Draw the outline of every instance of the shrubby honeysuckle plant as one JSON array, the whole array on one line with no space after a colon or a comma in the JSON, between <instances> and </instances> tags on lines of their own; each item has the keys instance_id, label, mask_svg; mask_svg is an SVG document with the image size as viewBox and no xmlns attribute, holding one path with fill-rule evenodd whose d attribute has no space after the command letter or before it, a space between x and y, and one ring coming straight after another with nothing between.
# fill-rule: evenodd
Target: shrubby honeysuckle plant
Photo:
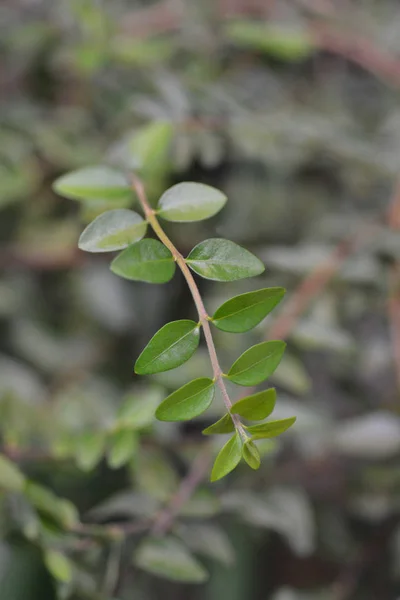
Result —
<instances>
[{"instance_id":1,"label":"shrubby honeysuckle plant","mask_svg":"<svg viewBox=\"0 0 400 600\"><path fill-rule=\"evenodd\" d=\"M237 359L226 373L222 370L213 338L212 327L231 333L244 333L258 325L284 297L285 289L278 287L261 289L236 296L220 306L211 317L207 312L193 274L213 281L228 282L259 275L264 271L264 264L249 251L229 240L217 238L207 239L196 245L186 258L181 254L162 228L160 220L184 223L203 220L214 216L223 208L228 198L219 190L201 183L183 182L173 186L162 194L154 210L148 201L143 182L135 174L127 176L109 167L98 166L79 170L66 175L56 181L55 190L65 197L84 201L89 209L115 202L119 207L101 213L84 230L79 241L79 248L92 253L121 251L111 263L112 272L126 279L157 284L168 282L174 275L176 268L180 269L190 289L198 314L198 321L183 319L167 323L153 336L136 361L134 369L137 375L150 375L173 369L183 364L197 351L202 333L205 339L213 371L213 378L202 377L189 382L163 400L154 414L161 421L177 422L193 419L206 411L213 401L216 388L220 390L226 412L223 417L202 432L206 435L230 434L230 438L217 455L211 474L211 481L219 480L233 470L243 459L253 470L260 467L260 455L256 444L257 440L275 437L287 430L295 422L295 417L278 420L266 420L273 411L276 399L276 389L269 389L252 394L232 403L227 390L226 381L248 387L257 386L270 377L279 364L285 349L284 341L265 341L250 348ZM128 208L132 199L132 190L136 194L144 216ZM145 238L149 225L159 239Z\"/></svg>"}]
</instances>

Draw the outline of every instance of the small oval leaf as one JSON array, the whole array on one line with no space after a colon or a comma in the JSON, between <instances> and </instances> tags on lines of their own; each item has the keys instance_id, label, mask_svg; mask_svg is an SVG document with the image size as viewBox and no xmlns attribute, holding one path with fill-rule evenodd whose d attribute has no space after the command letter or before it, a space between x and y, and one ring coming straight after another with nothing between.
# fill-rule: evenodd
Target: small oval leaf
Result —
<instances>
[{"instance_id":1,"label":"small oval leaf","mask_svg":"<svg viewBox=\"0 0 400 600\"><path fill-rule=\"evenodd\" d=\"M212 379L206 378L199 378L185 385L170 395L160 404L155 413L157 418L162 421L180 421L189 420L201 414L211 405L215 391L215 385Z\"/></svg>"},{"instance_id":2,"label":"small oval leaf","mask_svg":"<svg viewBox=\"0 0 400 600\"><path fill-rule=\"evenodd\" d=\"M156 538L147 537L141 542L134 555L134 561L137 566L145 571L157 576L176 581L191 583L200 583L205 581L209 576L201 564L197 561L183 544L174 538L170 537Z\"/></svg>"},{"instance_id":3,"label":"small oval leaf","mask_svg":"<svg viewBox=\"0 0 400 600\"><path fill-rule=\"evenodd\" d=\"M275 406L276 398L276 390L272 388L241 399L234 403L231 409L232 414L237 414L249 420L261 420L267 418L272 412Z\"/></svg>"},{"instance_id":4,"label":"small oval leaf","mask_svg":"<svg viewBox=\"0 0 400 600\"><path fill-rule=\"evenodd\" d=\"M256 470L260 467L261 461L260 454L255 444L250 440L244 443L243 450L243 457L246 462L252 469Z\"/></svg>"},{"instance_id":5,"label":"small oval leaf","mask_svg":"<svg viewBox=\"0 0 400 600\"><path fill-rule=\"evenodd\" d=\"M78 200L129 200L132 196L132 192L129 183L122 173L107 166L94 166L77 170L69 173L59 178L54 182L53 187L54 191L67 198Z\"/></svg>"},{"instance_id":6,"label":"small oval leaf","mask_svg":"<svg viewBox=\"0 0 400 600\"><path fill-rule=\"evenodd\" d=\"M91 223L85 229L79 239L79 248L84 251L97 253L120 250L142 239L146 232L147 226L147 222L143 220L141 216L135 212L127 209L114 209L101 214Z\"/></svg>"},{"instance_id":7,"label":"small oval leaf","mask_svg":"<svg viewBox=\"0 0 400 600\"><path fill-rule=\"evenodd\" d=\"M50 549L45 552L44 557L44 561L47 568L51 575L56 579L64 583L67 583L71 581L73 576L73 571L72 564L68 557L64 554L58 551Z\"/></svg>"},{"instance_id":8,"label":"small oval leaf","mask_svg":"<svg viewBox=\"0 0 400 600\"><path fill-rule=\"evenodd\" d=\"M170 280L175 273L176 265L171 253L159 240L148 239L140 241L125 249L122 253L117 256L111 264L111 269L113 273L130 280L142 281L150 283L164 283Z\"/></svg>"},{"instance_id":9,"label":"small oval leaf","mask_svg":"<svg viewBox=\"0 0 400 600\"><path fill-rule=\"evenodd\" d=\"M142 352L135 364L135 373L140 375L157 373L173 369L185 363L193 354L196 350L199 344L200 334L200 328L198 324L190 320L179 320L167 324L156 333Z\"/></svg>"},{"instance_id":10,"label":"small oval leaf","mask_svg":"<svg viewBox=\"0 0 400 600\"><path fill-rule=\"evenodd\" d=\"M217 456L216 460L215 460L211 475L211 481L216 481L222 478L232 471L240 462L242 455L242 441L239 434L237 432L223 447Z\"/></svg>"},{"instance_id":11,"label":"small oval leaf","mask_svg":"<svg viewBox=\"0 0 400 600\"><path fill-rule=\"evenodd\" d=\"M91 471L98 464L102 457L105 446L105 436L103 432L99 431L93 432L84 432L78 439L75 445L75 458L78 466L84 471Z\"/></svg>"},{"instance_id":12,"label":"small oval leaf","mask_svg":"<svg viewBox=\"0 0 400 600\"><path fill-rule=\"evenodd\" d=\"M12 491L13 492L22 491L25 481L25 477L23 474L14 463L3 455L0 454L0 490Z\"/></svg>"},{"instance_id":13,"label":"small oval leaf","mask_svg":"<svg viewBox=\"0 0 400 600\"><path fill-rule=\"evenodd\" d=\"M283 341L271 341L267 342L263 342L252 347L241 355L232 366L227 375L228 379L237 384L245 386L252 386L257 385L269 377L275 370L279 364L286 346Z\"/></svg>"},{"instance_id":14,"label":"small oval leaf","mask_svg":"<svg viewBox=\"0 0 400 600\"><path fill-rule=\"evenodd\" d=\"M132 459L137 448L137 438L134 432L129 429L122 429L112 433L110 441L110 448L107 455L107 460L108 464L112 469L116 469L120 468L130 460Z\"/></svg>"},{"instance_id":15,"label":"small oval leaf","mask_svg":"<svg viewBox=\"0 0 400 600\"><path fill-rule=\"evenodd\" d=\"M173 186L164 193L159 200L158 209L158 215L166 220L176 222L190 222L203 220L211 217L220 211L225 204L227 200L226 196L217 189L204 184L192 182L183 182Z\"/></svg>"},{"instance_id":16,"label":"small oval leaf","mask_svg":"<svg viewBox=\"0 0 400 600\"><path fill-rule=\"evenodd\" d=\"M231 433L235 431L235 427L231 417L228 413L216 422L202 431L203 435L224 434Z\"/></svg>"},{"instance_id":17,"label":"small oval leaf","mask_svg":"<svg viewBox=\"0 0 400 600\"><path fill-rule=\"evenodd\" d=\"M265 269L263 263L255 256L247 250L229 240L214 238L199 243L190 253L186 260L191 269L204 278L217 281L232 281L254 276L261 274Z\"/></svg>"},{"instance_id":18,"label":"small oval leaf","mask_svg":"<svg viewBox=\"0 0 400 600\"><path fill-rule=\"evenodd\" d=\"M250 330L260 323L282 299L285 293L284 288L275 287L277 288L267 288L239 295L229 300L219 307L213 316L212 321L216 327L223 331L235 333L242 333Z\"/></svg>"},{"instance_id":19,"label":"small oval leaf","mask_svg":"<svg viewBox=\"0 0 400 600\"><path fill-rule=\"evenodd\" d=\"M276 437L287 430L296 421L296 417L292 417L288 418L264 423L248 427L248 431L252 436L253 440L269 438Z\"/></svg>"}]
</instances>

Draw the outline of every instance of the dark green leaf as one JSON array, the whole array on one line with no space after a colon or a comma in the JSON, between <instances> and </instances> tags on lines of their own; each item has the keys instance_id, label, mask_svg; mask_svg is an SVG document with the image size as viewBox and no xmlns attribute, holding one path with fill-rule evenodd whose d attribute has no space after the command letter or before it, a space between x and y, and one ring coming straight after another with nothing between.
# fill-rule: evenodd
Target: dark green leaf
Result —
<instances>
[{"instance_id":1,"label":"dark green leaf","mask_svg":"<svg viewBox=\"0 0 400 600\"><path fill-rule=\"evenodd\" d=\"M238 414L243 417L250 420L261 420L267 418L272 412L275 406L276 398L276 390L272 388L241 399L233 404L231 411L234 414Z\"/></svg>"},{"instance_id":2,"label":"dark green leaf","mask_svg":"<svg viewBox=\"0 0 400 600\"><path fill-rule=\"evenodd\" d=\"M127 248L118 256L114 260L111 265L112 272L127 279L147 282L152 283L164 283L170 280L173 276L175 271L176 265L171 253L159 240L146 239L138 242Z\"/></svg>"},{"instance_id":3,"label":"dark green leaf","mask_svg":"<svg viewBox=\"0 0 400 600\"><path fill-rule=\"evenodd\" d=\"M211 475L211 481L216 481L222 478L232 471L240 462L242 455L242 446L243 444L240 436L237 432L223 447L216 458Z\"/></svg>"},{"instance_id":4,"label":"dark green leaf","mask_svg":"<svg viewBox=\"0 0 400 600\"><path fill-rule=\"evenodd\" d=\"M232 281L261 274L264 270L264 265L257 257L245 249L229 240L214 238L199 243L190 253L186 260L191 269L203 277L207 279L218 281Z\"/></svg>"},{"instance_id":5,"label":"dark green leaf","mask_svg":"<svg viewBox=\"0 0 400 600\"><path fill-rule=\"evenodd\" d=\"M216 327L224 331L235 333L239 333L249 331L262 321L283 298L285 291L283 288L267 288L247 293L237 296L229 300L219 307L213 316L212 321Z\"/></svg>"},{"instance_id":6,"label":"dark green leaf","mask_svg":"<svg viewBox=\"0 0 400 600\"><path fill-rule=\"evenodd\" d=\"M106 166L96 166L85 168L71 172L61 177L54 182L53 187L56 192L61 195L68 198L80 200L124 200L129 199L132 195L131 189L129 183L121 173Z\"/></svg>"},{"instance_id":7,"label":"dark green leaf","mask_svg":"<svg viewBox=\"0 0 400 600\"><path fill-rule=\"evenodd\" d=\"M169 221L180 222L188 222L204 220L216 214L225 204L227 199L225 195L217 189L210 186L199 183L189 182L184 182L173 186L164 193L159 200L158 209L159 216Z\"/></svg>"},{"instance_id":8,"label":"dark green leaf","mask_svg":"<svg viewBox=\"0 0 400 600\"><path fill-rule=\"evenodd\" d=\"M137 360L135 366L135 372L140 375L157 373L169 370L178 367L187 361L193 354L196 350L199 344L200 334L200 328L198 324L190 320L179 320L167 324L156 333L145 348Z\"/></svg>"},{"instance_id":9,"label":"dark green leaf","mask_svg":"<svg viewBox=\"0 0 400 600\"><path fill-rule=\"evenodd\" d=\"M116 469L120 468L132 459L135 453L137 446L137 439L135 434L129 429L122 429L113 433L110 440L110 447L107 456L108 463L111 468Z\"/></svg>"},{"instance_id":10,"label":"dark green leaf","mask_svg":"<svg viewBox=\"0 0 400 600\"><path fill-rule=\"evenodd\" d=\"M201 564L195 559L184 545L173 537L153 538L149 537L142 541L134 555L134 562L140 568L154 575L175 581L190 583L203 583L208 577L207 573Z\"/></svg>"},{"instance_id":11,"label":"dark green leaf","mask_svg":"<svg viewBox=\"0 0 400 600\"><path fill-rule=\"evenodd\" d=\"M162 421L179 421L190 420L201 414L211 405L215 391L215 385L212 379L206 378L199 378L185 385L166 398L160 405L156 411L156 418Z\"/></svg>"},{"instance_id":12,"label":"dark green leaf","mask_svg":"<svg viewBox=\"0 0 400 600\"><path fill-rule=\"evenodd\" d=\"M232 382L245 386L252 386L257 385L269 377L275 370L279 364L286 346L285 342L279 341L271 341L267 342L263 342L252 347L241 355L232 366L227 376Z\"/></svg>"},{"instance_id":13,"label":"dark green leaf","mask_svg":"<svg viewBox=\"0 0 400 600\"><path fill-rule=\"evenodd\" d=\"M47 568L53 577L59 581L66 583L70 582L72 579L72 565L69 559L62 553L58 551L54 550L47 550L44 555L44 560Z\"/></svg>"},{"instance_id":14,"label":"dark green leaf","mask_svg":"<svg viewBox=\"0 0 400 600\"><path fill-rule=\"evenodd\" d=\"M105 446L105 436L103 432L85 432L77 440L75 451L75 458L78 465L83 471L90 471L96 466L102 457Z\"/></svg>"},{"instance_id":15,"label":"dark green leaf","mask_svg":"<svg viewBox=\"0 0 400 600\"><path fill-rule=\"evenodd\" d=\"M248 431L252 436L253 440L275 437L286 431L296 421L296 417L289 417L291 418L282 419L248 427Z\"/></svg>"},{"instance_id":16,"label":"dark green leaf","mask_svg":"<svg viewBox=\"0 0 400 600\"><path fill-rule=\"evenodd\" d=\"M223 434L232 433L235 429L235 427L231 417L228 413L219 420L202 431L203 435Z\"/></svg>"},{"instance_id":17,"label":"dark green leaf","mask_svg":"<svg viewBox=\"0 0 400 600\"><path fill-rule=\"evenodd\" d=\"M13 491L20 491L24 488L25 478L24 476L17 466L13 464L10 460L3 455L0 455L0 490Z\"/></svg>"},{"instance_id":18,"label":"dark green leaf","mask_svg":"<svg viewBox=\"0 0 400 600\"><path fill-rule=\"evenodd\" d=\"M252 469L256 470L260 467L261 461L259 452L255 444L250 440L244 444L243 449L243 457L246 462Z\"/></svg>"},{"instance_id":19,"label":"dark green leaf","mask_svg":"<svg viewBox=\"0 0 400 600\"><path fill-rule=\"evenodd\" d=\"M90 252L103 252L120 250L142 239L146 232L147 226L147 222L143 220L141 216L133 211L126 209L115 209L104 213L98 216L83 232L79 240L79 249Z\"/></svg>"}]
</instances>

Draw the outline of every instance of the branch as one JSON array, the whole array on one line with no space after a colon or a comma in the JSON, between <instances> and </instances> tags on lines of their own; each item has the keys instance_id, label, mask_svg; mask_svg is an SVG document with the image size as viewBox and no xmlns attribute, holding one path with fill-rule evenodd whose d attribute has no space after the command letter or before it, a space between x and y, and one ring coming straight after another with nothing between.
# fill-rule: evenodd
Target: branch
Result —
<instances>
[{"instance_id":1,"label":"branch","mask_svg":"<svg viewBox=\"0 0 400 600\"><path fill-rule=\"evenodd\" d=\"M207 313L197 285L184 258L176 248L166 234L160 225L155 215L155 212L148 202L142 182L136 175L132 175L132 186L137 195L147 220L160 240L170 251L173 257L180 269L188 285L198 312L200 323L203 328L211 363L215 381L219 388L227 410L229 413L232 406L225 384L222 370L220 366L215 347L209 322L209 317ZM247 438L239 417L232 413L231 417L235 427L242 437Z\"/></svg>"}]
</instances>

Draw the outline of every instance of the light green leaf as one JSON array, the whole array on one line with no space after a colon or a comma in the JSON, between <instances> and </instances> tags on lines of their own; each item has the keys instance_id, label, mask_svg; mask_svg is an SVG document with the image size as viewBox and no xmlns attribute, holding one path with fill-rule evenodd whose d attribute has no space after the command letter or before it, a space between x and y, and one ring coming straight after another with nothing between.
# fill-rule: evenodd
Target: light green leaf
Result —
<instances>
[{"instance_id":1,"label":"light green leaf","mask_svg":"<svg viewBox=\"0 0 400 600\"><path fill-rule=\"evenodd\" d=\"M140 375L157 373L176 368L186 362L193 354L196 350L199 344L200 334L200 328L198 324L190 320L179 320L167 324L156 333L142 352L136 362L135 367L135 373Z\"/></svg>"},{"instance_id":2,"label":"light green leaf","mask_svg":"<svg viewBox=\"0 0 400 600\"><path fill-rule=\"evenodd\" d=\"M89 224L80 237L79 242L79 248L84 251L97 253L124 249L128 246L142 239L146 232L147 226L147 222L143 220L141 216L135 212L127 209L115 209L104 213L98 216L93 222Z\"/></svg>"},{"instance_id":3,"label":"light green leaf","mask_svg":"<svg viewBox=\"0 0 400 600\"><path fill-rule=\"evenodd\" d=\"M285 342L279 341L270 341L268 342L263 342L252 347L241 355L232 366L227 375L228 379L235 383L245 386L252 386L257 385L269 377L275 370L279 364L286 346Z\"/></svg>"},{"instance_id":4,"label":"light green leaf","mask_svg":"<svg viewBox=\"0 0 400 600\"><path fill-rule=\"evenodd\" d=\"M252 436L253 440L269 438L276 437L287 430L296 421L296 417L292 417L288 418L264 423L248 427L248 431Z\"/></svg>"},{"instance_id":5,"label":"light green leaf","mask_svg":"<svg viewBox=\"0 0 400 600\"><path fill-rule=\"evenodd\" d=\"M25 481L25 477L15 464L3 455L0 455L0 490L11 491L13 492L22 490L24 486Z\"/></svg>"},{"instance_id":6,"label":"light green leaf","mask_svg":"<svg viewBox=\"0 0 400 600\"><path fill-rule=\"evenodd\" d=\"M138 391L137 393L128 395L125 399L118 412L117 421L116 426L128 429L141 429L150 425L153 421L155 411L162 398L162 389L154 389Z\"/></svg>"},{"instance_id":7,"label":"light green leaf","mask_svg":"<svg viewBox=\"0 0 400 600\"><path fill-rule=\"evenodd\" d=\"M178 222L190 222L203 220L211 217L220 211L225 204L227 200L226 196L217 189L210 186L199 183L189 182L182 182L168 189L160 198L157 211L159 216L169 221Z\"/></svg>"},{"instance_id":8,"label":"light green leaf","mask_svg":"<svg viewBox=\"0 0 400 600\"><path fill-rule=\"evenodd\" d=\"M199 243L190 253L186 260L187 263L193 271L205 278L217 281L232 281L254 276L261 274L264 270L264 265L257 257L245 249L229 240L214 238Z\"/></svg>"},{"instance_id":9,"label":"light green leaf","mask_svg":"<svg viewBox=\"0 0 400 600\"><path fill-rule=\"evenodd\" d=\"M261 420L267 418L272 412L275 406L276 398L276 390L272 388L241 399L234 403L231 409L232 414L237 414L249 420Z\"/></svg>"},{"instance_id":10,"label":"light green leaf","mask_svg":"<svg viewBox=\"0 0 400 600\"><path fill-rule=\"evenodd\" d=\"M181 542L176 539L171 537L155 538L147 537L138 547L134 555L134 563L140 568L154 575L174 581L190 583L202 583L209 577L203 566L194 558L186 547Z\"/></svg>"},{"instance_id":11,"label":"light green leaf","mask_svg":"<svg viewBox=\"0 0 400 600\"><path fill-rule=\"evenodd\" d=\"M177 474L165 452L158 448L149 448L142 445L139 448L138 456L134 464L136 484L139 490L160 501L165 502L169 500L171 495L175 493L179 485L179 480Z\"/></svg>"},{"instance_id":12,"label":"light green leaf","mask_svg":"<svg viewBox=\"0 0 400 600\"><path fill-rule=\"evenodd\" d=\"M261 461L260 454L255 444L250 440L244 443L243 450L243 457L246 462L252 469L256 470L260 467Z\"/></svg>"},{"instance_id":13,"label":"light green leaf","mask_svg":"<svg viewBox=\"0 0 400 600\"><path fill-rule=\"evenodd\" d=\"M147 239L138 242L127 248L115 258L111 265L112 272L127 279L152 283L164 283L170 280L175 273L176 265L171 253L159 240Z\"/></svg>"},{"instance_id":14,"label":"light green leaf","mask_svg":"<svg viewBox=\"0 0 400 600\"><path fill-rule=\"evenodd\" d=\"M164 169L167 165L169 150L173 135L173 127L172 123L165 121L155 121L148 124L136 131L129 141L128 146L128 150L134 167L140 170L153 173Z\"/></svg>"},{"instance_id":15,"label":"light green leaf","mask_svg":"<svg viewBox=\"0 0 400 600\"><path fill-rule=\"evenodd\" d=\"M245 21L236 21L228 25L226 29L229 38L240 46L264 52L270 55L283 60L293 61L302 60L308 57L313 52L313 41L310 35L307 31L274 25Z\"/></svg>"},{"instance_id":16,"label":"light green leaf","mask_svg":"<svg viewBox=\"0 0 400 600\"><path fill-rule=\"evenodd\" d=\"M215 391L215 386L214 381L208 378L199 378L185 385L166 398L160 405L156 411L156 418L162 421L180 421L189 420L201 414L211 405Z\"/></svg>"},{"instance_id":17,"label":"light green leaf","mask_svg":"<svg viewBox=\"0 0 400 600\"><path fill-rule=\"evenodd\" d=\"M38 511L44 514L63 526L68 528L74 525L78 520L78 515L75 506L67 500L58 497L50 490L42 486L31 481L27 481L24 487L24 492L27 498Z\"/></svg>"},{"instance_id":18,"label":"light green leaf","mask_svg":"<svg viewBox=\"0 0 400 600\"><path fill-rule=\"evenodd\" d=\"M106 166L93 166L71 172L59 178L54 182L53 187L54 191L67 198L79 200L128 200L132 195L131 189L129 183L122 173Z\"/></svg>"},{"instance_id":19,"label":"light green leaf","mask_svg":"<svg viewBox=\"0 0 400 600\"><path fill-rule=\"evenodd\" d=\"M275 287L277 288L267 288L239 295L229 300L219 307L212 317L212 321L216 327L223 331L238 333L249 331L261 322L283 298L285 291L283 288Z\"/></svg>"},{"instance_id":20,"label":"light green leaf","mask_svg":"<svg viewBox=\"0 0 400 600\"><path fill-rule=\"evenodd\" d=\"M72 580L73 572L71 561L62 553L58 551L54 550L47 550L44 555L44 561L47 568L51 575L56 579L64 583L68 583Z\"/></svg>"},{"instance_id":21,"label":"light green leaf","mask_svg":"<svg viewBox=\"0 0 400 600\"><path fill-rule=\"evenodd\" d=\"M84 432L78 439L75 448L75 458L78 465L83 471L90 471L98 464L103 454L105 446L105 436L103 432L99 432Z\"/></svg>"},{"instance_id":22,"label":"light green leaf","mask_svg":"<svg viewBox=\"0 0 400 600\"><path fill-rule=\"evenodd\" d=\"M239 463L242 457L242 446L243 444L239 434L237 432L223 447L217 456L211 474L211 481L216 481L222 478L232 471Z\"/></svg>"},{"instance_id":23,"label":"light green leaf","mask_svg":"<svg viewBox=\"0 0 400 600\"><path fill-rule=\"evenodd\" d=\"M235 431L235 427L231 417L229 414L225 414L222 418L202 431L203 435L224 434L231 433Z\"/></svg>"},{"instance_id":24,"label":"light green leaf","mask_svg":"<svg viewBox=\"0 0 400 600\"><path fill-rule=\"evenodd\" d=\"M110 440L110 447L107 456L107 460L110 468L115 469L121 468L125 464L131 460L135 454L137 446L137 439L135 434L129 429L123 429L112 433Z\"/></svg>"}]
</instances>

